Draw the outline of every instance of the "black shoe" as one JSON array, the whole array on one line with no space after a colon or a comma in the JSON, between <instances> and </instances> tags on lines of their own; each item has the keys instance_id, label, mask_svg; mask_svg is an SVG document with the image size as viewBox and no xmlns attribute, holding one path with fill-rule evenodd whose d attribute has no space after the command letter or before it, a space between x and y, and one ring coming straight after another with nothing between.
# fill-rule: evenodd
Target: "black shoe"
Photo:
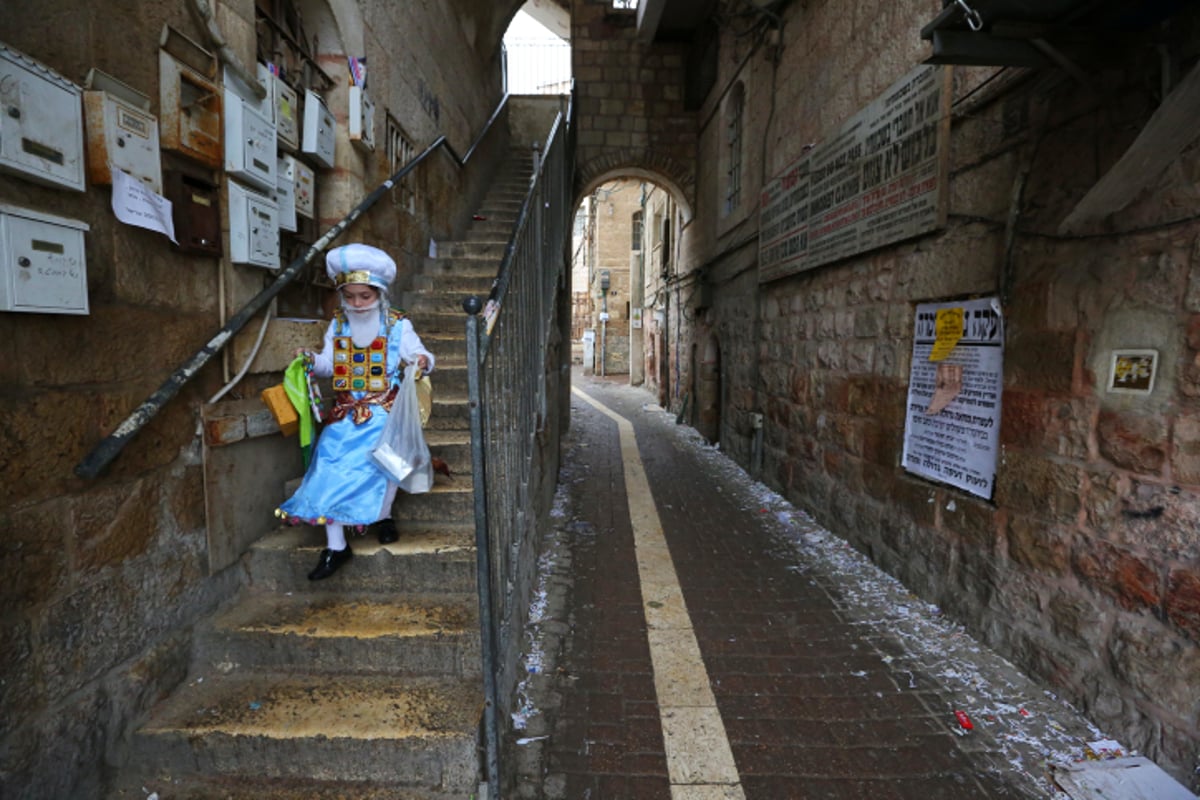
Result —
<instances>
[{"instance_id":1,"label":"black shoe","mask_svg":"<svg viewBox=\"0 0 1200 800\"><path fill-rule=\"evenodd\" d=\"M344 550L337 551L326 548L322 550L317 566L308 575L309 580L320 580L328 577L335 573L339 568L354 555L348 544Z\"/></svg>"},{"instance_id":2,"label":"black shoe","mask_svg":"<svg viewBox=\"0 0 1200 800\"><path fill-rule=\"evenodd\" d=\"M398 541L399 536L394 521L390 518L377 522L377 536L380 544L389 544Z\"/></svg>"}]
</instances>

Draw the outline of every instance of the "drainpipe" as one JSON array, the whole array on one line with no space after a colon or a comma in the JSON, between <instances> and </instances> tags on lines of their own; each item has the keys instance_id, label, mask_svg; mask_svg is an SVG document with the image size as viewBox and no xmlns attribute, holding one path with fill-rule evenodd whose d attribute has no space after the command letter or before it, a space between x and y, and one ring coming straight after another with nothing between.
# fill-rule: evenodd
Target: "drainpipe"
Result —
<instances>
[{"instance_id":1,"label":"drainpipe","mask_svg":"<svg viewBox=\"0 0 1200 800\"><path fill-rule=\"evenodd\" d=\"M204 27L210 42L216 50L219 60L236 74L240 81L253 92L258 101L266 98L266 88L259 83L257 75L250 72L242 63L225 39L216 21L214 12L209 0L192 0L192 9Z\"/></svg>"}]
</instances>

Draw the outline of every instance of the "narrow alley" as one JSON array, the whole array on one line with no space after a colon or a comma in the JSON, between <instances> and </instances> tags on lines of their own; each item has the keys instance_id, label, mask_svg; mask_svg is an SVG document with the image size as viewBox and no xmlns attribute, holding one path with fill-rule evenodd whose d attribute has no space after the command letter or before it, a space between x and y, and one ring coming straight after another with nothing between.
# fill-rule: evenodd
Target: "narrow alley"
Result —
<instances>
[{"instance_id":1,"label":"narrow alley","mask_svg":"<svg viewBox=\"0 0 1200 800\"><path fill-rule=\"evenodd\" d=\"M1065 797L1051 782L1049 762L1070 763L1119 747L1052 694L1041 689L846 545L743 472L740 468L625 380L587 377L577 370L553 535L542 552L541 573L515 722L522 776L521 796L597 800L672 798L921 798ZM683 601L644 570L655 549L639 528L654 524L639 507L648 488ZM628 485L629 460L612 413L631 423L647 486ZM704 718L695 699L710 687L719 716ZM703 663L687 664L691 630Z\"/></svg>"}]
</instances>

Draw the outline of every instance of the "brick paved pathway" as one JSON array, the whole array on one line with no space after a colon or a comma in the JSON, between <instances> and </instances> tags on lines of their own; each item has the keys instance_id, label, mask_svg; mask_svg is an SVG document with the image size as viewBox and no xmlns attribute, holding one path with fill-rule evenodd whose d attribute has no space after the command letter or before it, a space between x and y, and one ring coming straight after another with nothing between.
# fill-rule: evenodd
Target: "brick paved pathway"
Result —
<instances>
[{"instance_id":1,"label":"brick paved pathway","mask_svg":"<svg viewBox=\"0 0 1200 800\"><path fill-rule=\"evenodd\" d=\"M992 739L956 729L954 692L937 682L888 630L869 625L843 596L837 580L783 547L743 481L731 486L676 435L664 435L664 413L646 411L649 394L576 375L576 386L633 423L646 475L736 764L742 793L750 800L817 798L899 800L1049 797L1053 794L1041 778L1011 767ZM595 800L672 798L616 423L575 397L562 490L570 572L562 617L571 623L555 667L551 708L544 711L545 739L538 744L545 776L542 787L522 786L519 796ZM743 796L676 787L675 799Z\"/></svg>"}]
</instances>

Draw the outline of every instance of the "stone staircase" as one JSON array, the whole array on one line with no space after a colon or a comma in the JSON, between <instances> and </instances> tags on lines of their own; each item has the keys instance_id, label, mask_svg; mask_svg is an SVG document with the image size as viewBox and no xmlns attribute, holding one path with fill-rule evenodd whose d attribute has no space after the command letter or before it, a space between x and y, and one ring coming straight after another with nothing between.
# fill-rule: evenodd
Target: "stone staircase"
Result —
<instances>
[{"instance_id":1,"label":"stone staircase","mask_svg":"<svg viewBox=\"0 0 1200 800\"><path fill-rule=\"evenodd\" d=\"M285 800L442 800L476 797L482 780L479 724L483 703L475 574L473 503L462 299L470 293L486 298L528 186L531 162L527 152L513 153L505 173L494 185L464 241L443 244L399 304L407 310L426 346L437 356L433 415L425 433L432 452L447 461L454 478L439 476L429 494L398 496L393 515L401 536L399 542L380 546L372 533L349 538L356 556L330 579L313 584L306 577L325 541L322 530L285 527L257 542L243 559L243 589L227 606L197 627L188 679L157 707L134 736L131 761L115 779L109 798L144 798L155 791L162 800Z\"/></svg>"}]
</instances>

